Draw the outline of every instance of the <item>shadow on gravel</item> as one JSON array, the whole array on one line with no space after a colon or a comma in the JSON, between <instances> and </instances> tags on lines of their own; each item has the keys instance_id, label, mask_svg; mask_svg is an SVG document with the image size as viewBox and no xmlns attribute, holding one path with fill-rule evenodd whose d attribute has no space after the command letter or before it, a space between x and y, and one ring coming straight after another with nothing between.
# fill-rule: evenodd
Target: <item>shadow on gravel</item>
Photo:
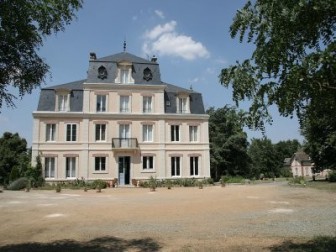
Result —
<instances>
[{"instance_id":1,"label":"shadow on gravel","mask_svg":"<svg viewBox=\"0 0 336 252\"><path fill-rule=\"evenodd\" d=\"M303 243L295 242L288 240L285 241L281 244L270 247L270 251L275 252L289 251L291 252L295 251L296 252L305 252L309 251L314 252L332 252L336 251L336 237L324 236L320 236L313 238L313 239Z\"/></svg>"},{"instance_id":2,"label":"shadow on gravel","mask_svg":"<svg viewBox=\"0 0 336 252\"><path fill-rule=\"evenodd\" d=\"M150 238L126 240L124 239L108 236L94 239L86 242L80 242L72 240L61 240L48 243L27 243L7 245L0 247L0 252L8 251L13 252L22 252L27 251L42 252L49 251L47 252L69 251L73 252L82 251L98 252L111 251L125 251L134 250L144 252L157 251L162 248L156 241Z\"/></svg>"}]
</instances>

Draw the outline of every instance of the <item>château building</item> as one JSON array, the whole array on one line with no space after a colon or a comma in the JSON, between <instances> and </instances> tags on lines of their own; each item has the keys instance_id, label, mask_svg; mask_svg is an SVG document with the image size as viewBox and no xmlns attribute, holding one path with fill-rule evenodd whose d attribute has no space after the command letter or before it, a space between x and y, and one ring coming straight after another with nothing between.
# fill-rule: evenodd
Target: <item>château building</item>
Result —
<instances>
[{"instance_id":1,"label":"ch\u00e2teau building","mask_svg":"<svg viewBox=\"0 0 336 252\"><path fill-rule=\"evenodd\" d=\"M155 56L150 60L143 59L125 51L108 57L97 58L95 53L90 53L89 65L86 79L50 87L42 88L40 95L37 110L33 112L33 140L32 147L33 161L39 154L44 168L43 173L46 181L62 181L78 179L92 180L99 179L107 181L118 181L119 185L128 185L135 181L146 180L152 176L158 179L192 178L210 178L209 142L208 133L208 116L205 111L201 94L194 91L163 82L161 78L159 65Z\"/></svg>"}]
</instances>

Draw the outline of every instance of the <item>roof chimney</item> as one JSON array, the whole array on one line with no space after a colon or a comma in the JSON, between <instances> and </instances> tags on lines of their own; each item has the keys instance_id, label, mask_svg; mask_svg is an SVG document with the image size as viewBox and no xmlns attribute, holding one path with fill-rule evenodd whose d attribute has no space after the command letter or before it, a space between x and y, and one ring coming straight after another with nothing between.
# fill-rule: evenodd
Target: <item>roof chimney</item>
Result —
<instances>
[{"instance_id":1,"label":"roof chimney","mask_svg":"<svg viewBox=\"0 0 336 252\"><path fill-rule=\"evenodd\" d=\"M152 58L151 57L151 62L157 62L157 56L156 58L154 54Z\"/></svg>"},{"instance_id":2,"label":"roof chimney","mask_svg":"<svg viewBox=\"0 0 336 252\"><path fill-rule=\"evenodd\" d=\"M94 52L90 52L90 60L96 60L96 53Z\"/></svg>"}]
</instances>

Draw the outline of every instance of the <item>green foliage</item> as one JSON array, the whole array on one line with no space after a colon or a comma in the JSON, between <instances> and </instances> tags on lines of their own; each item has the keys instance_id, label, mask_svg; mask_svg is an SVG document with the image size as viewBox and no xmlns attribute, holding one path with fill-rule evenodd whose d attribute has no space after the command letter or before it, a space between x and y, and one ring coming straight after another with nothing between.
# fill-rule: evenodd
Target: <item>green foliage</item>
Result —
<instances>
[{"instance_id":1,"label":"green foliage","mask_svg":"<svg viewBox=\"0 0 336 252\"><path fill-rule=\"evenodd\" d=\"M106 181L100 180L102 179L96 179L98 180L94 180L92 183L88 184L91 189L104 189L108 186L107 185Z\"/></svg>"},{"instance_id":2,"label":"green foliage","mask_svg":"<svg viewBox=\"0 0 336 252\"><path fill-rule=\"evenodd\" d=\"M252 161L252 173L254 177L259 177L261 173L266 177L270 177L279 176L280 174L279 169L278 171L279 162L283 163L283 160L276 160L277 154L272 143L270 139L264 138L262 139L252 139L251 144L248 151L250 157Z\"/></svg>"},{"instance_id":3,"label":"green foliage","mask_svg":"<svg viewBox=\"0 0 336 252\"><path fill-rule=\"evenodd\" d=\"M0 18L1 22L0 31L0 66L0 110L4 102L8 106L15 106L13 101L16 97L7 91L10 85L18 89L20 97L27 93L31 93L32 89L40 86L45 80L45 76L49 69L49 67L38 54L37 52L43 43L43 39L47 36L65 29L65 26L69 24L75 16L75 11L82 7L82 0L62 0L52 1L36 0L32 1L20 0L2 0L0 3Z\"/></svg>"},{"instance_id":4,"label":"green foliage","mask_svg":"<svg viewBox=\"0 0 336 252\"><path fill-rule=\"evenodd\" d=\"M232 37L239 37L240 43L247 37L247 42L255 45L255 49L250 58L222 70L219 77L222 84L226 87L233 86L233 100L238 104L243 101L251 101L249 112L246 122L249 127L264 129L264 122L271 122L269 111L270 105L276 105L282 116L293 116L295 112L308 142L308 152L317 167L331 167L336 165L336 124L335 120L336 104L336 59L335 55L336 47L335 35L336 15L336 1L330 0L308 1L301 0L295 1L271 0L267 1L258 0L254 1L248 1L242 9L237 11L230 29Z\"/></svg>"},{"instance_id":5,"label":"green foliage","mask_svg":"<svg viewBox=\"0 0 336 252\"><path fill-rule=\"evenodd\" d=\"M0 139L0 184L8 184L10 181L10 179L15 180L16 178L25 176L25 171L29 165L29 161L30 157L29 153L27 150L27 143L25 139L20 137L18 133L13 134L6 131Z\"/></svg>"},{"instance_id":6,"label":"green foliage","mask_svg":"<svg viewBox=\"0 0 336 252\"><path fill-rule=\"evenodd\" d=\"M292 178L289 180L289 184L296 185L306 185L306 182L304 177L300 176L295 176L297 177Z\"/></svg>"},{"instance_id":7,"label":"green foliage","mask_svg":"<svg viewBox=\"0 0 336 252\"><path fill-rule=\"evenodd\" d=\"M210 155L211 177L218 181L221 176L225 174L234 175L244 175L249 174L249 166L250 160L247 154L247 149L248 143L246 134L243 130L244 114L241 112L237 112L235 108L227 106L218 109L210 108L207 112L209 115L209 131Z\"/></svg>"},{"instance_id":8,"label":"green foliage","mask_svg":"<svg viewBox=\"0 0 336 252\"><path fill-rule=\"evenodd\" d=\"M42 172L42 165L40 156L37 156L36 159L36 165L37 166L33 167L30 166L25 173L25 176L30 179L31 182L33 187L42 187L45 182Z\"/></svg>"},{"instance_id":9,"label":"green foliage","mask_svg":"<svg viewBox=\"0 0 336 252\"><path fill-rule=\"evenodd\" d=\"M220 180L221 184L232 183L241 183L245 180L244 177L240 176L222 176Z\"/></svg>"},{"instance_id":10,"label":"green foliage","mask_svg":"<svg viewBox=\"0 0 336 252\"><path fill-rule=\"evenodd\" d=\"M328 181L331 182L336 182L336 171L331 171L330 173L329 171L328 177Z\"/></svg>"},{"instance_id":11,"label":"green foliage","mask_svg":"<svg viewBox=\"0 0 336 252\"><path fill-rule=\"evenodd\" d=\"M9 190L20 190L26 188L29 180L27 178L23 177L21 178L20 178L16 180L9 184L10 185L6 188Z\"/></svg>"}]
</instances>

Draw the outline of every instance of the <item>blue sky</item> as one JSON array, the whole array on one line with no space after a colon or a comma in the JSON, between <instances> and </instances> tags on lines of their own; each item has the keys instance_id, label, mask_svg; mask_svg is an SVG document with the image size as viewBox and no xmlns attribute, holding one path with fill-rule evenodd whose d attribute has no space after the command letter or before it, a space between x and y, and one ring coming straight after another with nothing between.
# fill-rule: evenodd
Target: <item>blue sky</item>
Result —
<instances>
[{"instance_id":1,"label":"blue sky","mask_svg":"<svg viewBox=\"0 0 336 252\"><path fill-rule=\"evenodd\" d=\"M242 7L245 1L239 0L232 1L214 0L210 1L198 0L171 0L167 1L149 0L124 0L120 1L110 0L86 0L83 7L77 14L77 19L67 26L65 31L49 37L45 38L44 44L39 53L50 67L50 74L47 78L44 87L61 84L86 78L86 72L88 68L89 52L95 52L99 58L123 51L123 42L126 38L128 52L144 58L149 58L153 55L157 55L163 81L186 88L191 86L195 90L202 93L206 108L213 106L219 108L227 104L234 105L231 90L223 87L219 84L218 76L222 68L249 57L254 47L245 43L239 43L238 39L232 39L229 34L229 28L236 11ZM33 121L32 114L37 108L39 88L30 95L24 96L22 100L18 99L14 109L3 107L0 116L0 134L6 131L17 132L28 141L31 146ZM297 119L284 118L279 116L276 108L271 108L274 124L266 127L266 134L274 143L282 140L293 139L304 140L300 135ZM249 139L261 137L261 133L246 129ZM243 103L241 108L247 108L247 103Z\"/></svg>"}]
</instances>

